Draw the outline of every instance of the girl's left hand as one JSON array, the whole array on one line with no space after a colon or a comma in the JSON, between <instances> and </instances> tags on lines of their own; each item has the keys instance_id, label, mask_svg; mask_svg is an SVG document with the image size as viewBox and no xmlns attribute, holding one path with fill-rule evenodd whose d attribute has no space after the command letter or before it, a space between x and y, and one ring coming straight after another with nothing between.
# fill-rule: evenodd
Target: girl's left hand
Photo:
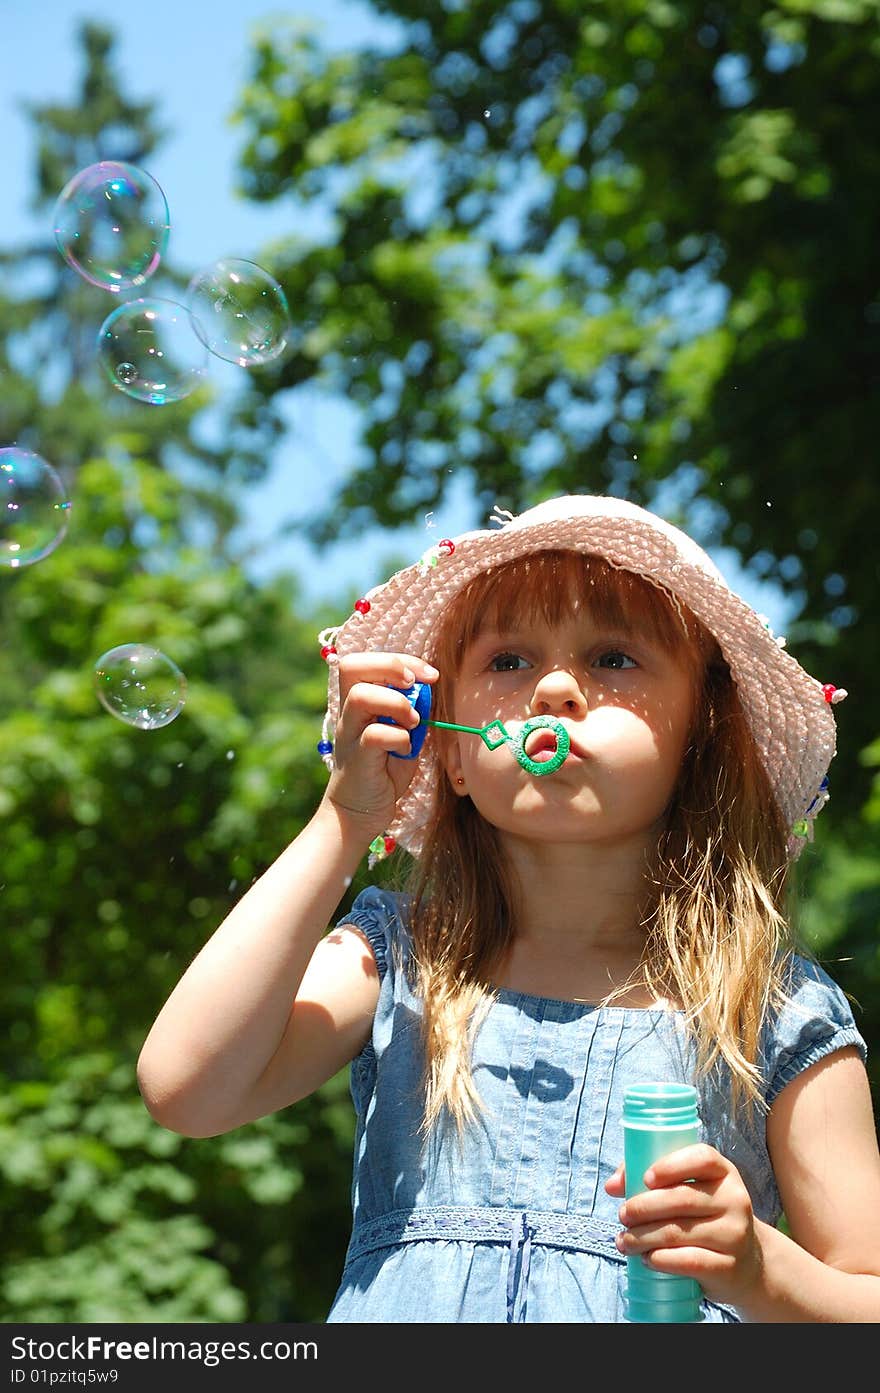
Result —
<instances>
[{"instance_id":1,"label":"girl's left hand","mask_svg":"<svg viewBox=\"0 0 880 1393\"><path fill-rule=\"evenodd\" d=\"M625 1255L643 1254L649 1269L696 1279L709 1299L733 1305L744 1304L763 1278L763 1253L749 1194L737 1168L713 1147L701 1144L683 1148L655 1161L646 1173L647 1189L626 1199L618 1214L627 1231L616 1238L618 1249ZM604 1186L609 1196L625 1196L625 1175L622 1163Z\"/></svg>"}]
</instances>

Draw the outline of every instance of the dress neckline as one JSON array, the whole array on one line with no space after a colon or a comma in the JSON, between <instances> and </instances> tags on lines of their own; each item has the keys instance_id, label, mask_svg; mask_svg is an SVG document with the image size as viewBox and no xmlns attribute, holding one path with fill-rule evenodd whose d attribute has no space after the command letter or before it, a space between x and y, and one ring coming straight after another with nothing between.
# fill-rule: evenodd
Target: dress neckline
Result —
<instances>
[{"instance_id":1,"label":"dress neckline","mask_svg":"<svg viewBox=\"0 0 880 1393\"><path fill-rule=\"evenodd\" d=\"M600 1004L577 1000L537 995L510 988L492 986L491 990L496 999L514 1004L529 1002L538 1005L572 1007L584 1012L604 1013L613 1017L622 1016L657 1015L674 1016L682 1014L678 1009L665 1006L633 1007Z\"/></svg>"}]
</instances>

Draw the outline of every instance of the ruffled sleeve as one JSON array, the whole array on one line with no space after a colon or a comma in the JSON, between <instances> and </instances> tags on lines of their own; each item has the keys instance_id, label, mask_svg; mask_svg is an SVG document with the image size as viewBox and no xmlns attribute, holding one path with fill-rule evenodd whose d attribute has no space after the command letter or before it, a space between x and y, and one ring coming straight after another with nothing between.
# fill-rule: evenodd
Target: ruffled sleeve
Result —
<instances>
[{"instance_id":1,"label":"ruffled sleeve","mask_svg":"<svg viewBox=\"0 0 880 1393\"><path fill-rule=\"evenodd\" d=\"M339 919L336 926L353 925L360 929L367 937L374 955L381 984L390 970L393 975L406 955L408 938L400 917L401 897L395 893L370 885L358 894L350 910Z\"/></svg>"},{"instance_id":2,"label":"ruffled sleeve","mask_svg":"<svg viewBox=\"0 0 880 1393\"><path fill-rule=\"evenodd\" d=\"M409 961L409 936L404 914L405 896L370 885L357 895L351 908L338 919L336 926L353 925L364 933L373 952L380 980L380 989L370 1038L352 1062L351 1091L358 1115L362 1122L368 1108L376 1082L377 1062L391 1039L399 1013L399 997L407 995L407 972Z\"/></svg>"},{"instance_id":3,"label":"ruffled sleeve","mask_svg":"<svg viewBox=\"0 0 880 1393\"><path fill-rule=\"evenodd\" d=\"M775 1018L770 1029L765 1032L764 1053L767 1104L771 1104L786 1085L798 1074L823 1057L848 1045L855 1045L864 1061L867 1056L867 1046L856 1025L852 1010L843 991L820 966L796 955L792 961L789 989L790 998Z\"/></svg>"}]
</instances>

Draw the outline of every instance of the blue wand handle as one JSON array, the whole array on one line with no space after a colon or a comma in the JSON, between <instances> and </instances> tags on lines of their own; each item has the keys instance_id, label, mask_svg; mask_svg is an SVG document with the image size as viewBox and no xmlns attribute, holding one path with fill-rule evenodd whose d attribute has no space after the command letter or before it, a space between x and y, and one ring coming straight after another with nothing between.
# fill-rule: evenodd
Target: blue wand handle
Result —
<instances>
[{"instance_id":1,"label":"blue wand handle","mask_svg":"<svg viewBox=\"0 0 880 1393\"><path fill-rule=\"evenodd\" d=\"M494 720L483 728L471 727L429 719L431 704L431 687L427 684L415 683L408 688L391 688L404 693L420 716L420 725L410 731L410 752L404 755L390 750L391 757L407 760L417 758L422 748L429 726L479 735L489 750L496 750L501 744L509 743L515 758L519 764L534 776L541 777L554 772L564 761L570 750L570 736L562 722L553 717L541 716L528 719L514 737L509 734L500 720ZM538 762L530 758L525 749L527 738L535 729L550 729L556 739L556 749L550 759ZM378 716L380 722L395 725L399 724L388 716Z\"/></svg>"},{"instance_id":2,"label":"blue wand handle","mask_svg":"<svg viewBox=\"0 0 880 1393\"><path fill-rule=\"evenodd\" d=\"M420 753L428 732L429 718L431 707L431 690L430 685L418 682L405 689L394 688L407 696L420 718L420 724L409 732L410 738L410 754L399 754L393 751L389 752L393 757L405 760L416 759ZM399 724L389 717L379 716L379 722L395 725Z\"/></svg>"}]
</instances>

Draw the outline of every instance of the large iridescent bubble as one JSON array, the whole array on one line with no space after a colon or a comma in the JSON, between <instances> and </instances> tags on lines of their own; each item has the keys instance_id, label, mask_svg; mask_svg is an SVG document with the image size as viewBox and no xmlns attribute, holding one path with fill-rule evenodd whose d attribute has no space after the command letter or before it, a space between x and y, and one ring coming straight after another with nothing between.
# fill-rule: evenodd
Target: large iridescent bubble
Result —
<instances>
[{"instance_id":1,"label":"large iridescent bubble","mask_svg":"<svg viewBox=\"0 0 880 1393\"><path fill-rule=\"evenodd\" d=\"M243 367L261 366L277 358L287 349L291 328L289 307L281 286L266 270L250 261L225 257L201 270L190 280L187 303L194 317L197 332L213 355Z\"/></svg>"},{"instance_id":2,"label":"large iridescent bubble","mask_svg":"<svg viewBox=\"0 0 880 1393\"><path fill-rule=\"evenodd\" d=\"M206 378L208 357L204 344L196 334L192 317L186 308L172 301L159 298L143 299L123 303L106 318L98 333L98 359L109 381L120 391L138 400L155 405L162 405L186 398Z\"/></svg>"},{"instance_id":3,"label":"large iridescent bubble","mask_svg":"<svg viewBox=\"0 0 880 1393\"><path fill-rule=\"evenodd\" d=\"M114 293L141 285L154 273L166 249L170 225L168 206L163 191L153 177L141 168L124 162L101 161L78 172L63 189L56 202L52 220L57 248L69 265L91 284Z\"/></svg>"},{"instance_id":4,"label":"large iridescent bubble","mask_svg":"<svg viewBox=\"0 0 880 1393\"><path fill-rule=\"evenodd\" d=\"M63 539L67 530L70 502L59 475L47 461L34 452L12 446L0 449L0 565L12 569L34 564L52 553Z\"/></svg>"},{"instance_id":5,"label":"large iridescent bubble","mask_svg":"<svg viewBox=\"0 0 880 1393\"><path fill-rule=\"evenodd\" d=\"M150 730L166 726L178 716L185 702L187 682L184 674L174 662L158 649L146 644L130 643L117 646L104 653L95 664L94 679L97 697L108 712L124 723L143 730Z\"/></svg>"}]
</instances>

